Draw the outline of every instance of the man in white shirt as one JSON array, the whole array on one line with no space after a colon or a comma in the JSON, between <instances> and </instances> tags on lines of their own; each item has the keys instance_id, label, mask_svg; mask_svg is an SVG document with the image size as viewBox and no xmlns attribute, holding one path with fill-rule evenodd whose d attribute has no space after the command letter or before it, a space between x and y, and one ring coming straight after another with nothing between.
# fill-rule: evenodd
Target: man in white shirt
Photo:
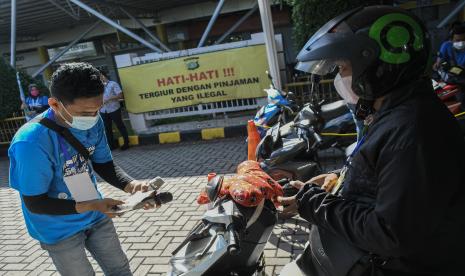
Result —
<instances>
[{"instance_id":1,"label":"man in white shirt","mask_svg":"<svg viewBox=\"0 0 465 276\"><path fill-rule=\"evenodd\" d=\"M113 133L112 128L112 122L116 122L115 123L118 129L124 140L124 144L120 148L121 150L125 150L129 148L129 142L128 133L126 128L122 120L121 110L121 106L119 100L124 98L123 93L119 85L115 82L110 80L105 72L101 72L101 79L105 86L104 95L103 99L104 103L100 111L101 116L104 122L108 144L112 150L116 148L116 145L114 145Z\"/></svg>"}]
</instances>

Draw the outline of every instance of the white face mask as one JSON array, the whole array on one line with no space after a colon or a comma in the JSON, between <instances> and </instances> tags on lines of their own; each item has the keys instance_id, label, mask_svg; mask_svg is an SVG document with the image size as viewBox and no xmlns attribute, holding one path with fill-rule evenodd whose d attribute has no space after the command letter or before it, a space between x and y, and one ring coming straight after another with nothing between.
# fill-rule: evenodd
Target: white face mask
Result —
<instances>
[{"instance_id":1,"label":"white face mask","mask_svg":"<svg viewBox=\"0 0 465 276\"><path fill-rule=\"evenodd\" d=\"M461 50L465 48L465 41L459 41L457 42L453 42L453 47L459 50Z\"/></svg>"},{"instance_id":2,"label":"white face mask","mask_svg":"<svg viewBox=\"0 0 465 276\"><path fill-rule=\"evenodd\" d=\"M334 85L338 93L346 103L351 104L357 104L359 98L352 90L352 76L340 77L342 76L338 73L335 78L334 81Z\"/></svg>"},{"instance_id":3,"label":"white face mask","mask_svg":"<svg viewBox=\"0 0 465 276\"><path fill-rule=\"evenodd\" d=\"M72 123L66 120L64 116L60 114L60 115L67 124L72 128L74 128L80 130L87 130L93 127L98 121L99 115L93 116L72 116L67 110L64 106L63 103L60 102L63 108L69 116L73 117L72 118Z\"/></svg>"}]
</instances>

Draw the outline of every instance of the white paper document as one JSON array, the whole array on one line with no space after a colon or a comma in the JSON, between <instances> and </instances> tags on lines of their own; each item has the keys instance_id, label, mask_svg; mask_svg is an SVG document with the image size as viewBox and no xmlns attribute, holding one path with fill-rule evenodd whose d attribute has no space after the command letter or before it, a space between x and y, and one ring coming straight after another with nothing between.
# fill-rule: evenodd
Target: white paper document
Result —
<instances>
[{"instance_id":1,"label":"white paper document","mask_svg":"<svg viewBox=\"0 0 465 276\"><path fill-rule=\"evenodd\" d=\"M113 211L113 213L122 213L133 210L139 209L143 207L145 203L144 201L153 198L157 190L161 188L161 187L165 182L161 177L157 177L147 182L150 186L149 190L145 192L138 191L130 196L124 200L125 203L116 207Z\"/></svg>"},{"instance_id":2,"label":"white paper document","mask_svg":"<svg viewBox=\"0 0 465 276\"><path fill-rule=\"evenodd\" d=\"M99 194L88 173L86 171L85 173L81 173L65 177L64 176L64 181L66 185L72 196L76 202L80 202L98 199L100 198Z\"/></svg>"}]
</instances>

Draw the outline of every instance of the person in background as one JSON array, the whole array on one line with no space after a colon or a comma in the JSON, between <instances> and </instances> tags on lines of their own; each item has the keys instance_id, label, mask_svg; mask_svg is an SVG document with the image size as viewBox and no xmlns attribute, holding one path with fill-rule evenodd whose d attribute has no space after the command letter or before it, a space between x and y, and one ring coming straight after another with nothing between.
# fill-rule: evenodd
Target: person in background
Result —
<instances>
[{"instance_id":1,"label":"person in background","mask_svg":"<svg viewBox=\"0 0 465 276\"><path fill-rule=\"evenodd\" d=\"M39 89L36 84L30 84L28 88L28 94L26 98L25 97L25 102L21 105L21 109L25 110L26 120L28 121L32 119L39 114L43 112L49 108L48 101L48 97L44 95L41 95L41 93Z\"/></svg>"},{"instance_id":2,"label":"person in background","mask_svg":"<svg viewBox=\"0 0 465 276\"><path fill-rule=\"evenodd\" d=\"M119 148L122 150L127 150L129 147L129 142L128 133L122 119L121 106L119 100L124 98L122 90L116 82L109 80L108 76L105 72L101 72L101 79L105 87L103 101L103 105L100 110L100 114L104 122L107 140L111 150L115 149L113 134L112 129L112 123L114 122L124 140L124 144Z\"/></svg>"}]
</instances>

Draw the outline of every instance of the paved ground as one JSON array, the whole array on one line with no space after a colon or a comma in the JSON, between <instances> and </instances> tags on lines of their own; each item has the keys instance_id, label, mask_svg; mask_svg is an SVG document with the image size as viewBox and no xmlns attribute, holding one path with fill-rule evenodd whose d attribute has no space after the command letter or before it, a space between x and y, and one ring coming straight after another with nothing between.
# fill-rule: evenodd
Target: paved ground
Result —
<instances>
[{"instance_id":1,"label":"paved ground","mask_svg":"<svg viewBox=\"0 0 465 276\"><path fill-rule=\"evenodd\" d=\"M205 186L206 174L210 172L225 173L232 173L238 163L246 158L245 151L246 146L243 139L226 139L213 141L139 147L132 148L125 152L114 151L115 159L129 174L137 178L151 178L159 175L167 180L164 190L172 192L175 200L155 211L137 211L114 220L122 244L129 258L134 275L164 275L168 269L168 260L173 249L179 244L202 215L205 208L194 203L200 187ZM24 225L18 194L8 187L8 159L0 159L0 275L58 275L46 252L42 250L36 241L30 238ZM266 270L268 275L276 275L284 265L301 252L307 237L307 224L299 219L290 219L283 223L278 224L275 228L265 251L267 265ZM123 193L104 183L101 188L107 197L123 198ZM332 169L341 159L326 162L327 169ZM101 271L94 262L96 271L101 275Z\"/></svg>"}]
</instances>

